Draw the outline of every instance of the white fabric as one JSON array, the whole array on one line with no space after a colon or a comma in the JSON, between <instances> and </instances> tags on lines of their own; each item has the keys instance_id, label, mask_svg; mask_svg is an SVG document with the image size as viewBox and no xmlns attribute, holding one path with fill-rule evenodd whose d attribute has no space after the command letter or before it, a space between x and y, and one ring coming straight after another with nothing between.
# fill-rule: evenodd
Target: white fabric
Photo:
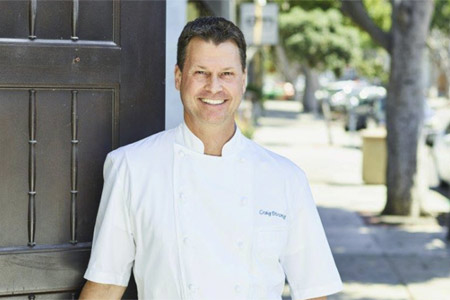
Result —
<instances>
[{"instance_id":1,"label":"white fabric","mask_svg":"<svg viewBox=\"0 0 450 300\"><path fill-rule=\"evenodd\" d=\"M95 282L127 286L133 265L139 299L225 299L249 299L280 300L286 273L294 299L306 299L339 292L342 285L336 268L304 173L290 161L263 148L242 136L238 129L233 137L224 147L222 157L203 155L203 143L182 123L178 128L160 133L114 151L107 156L104 169L105 182L95 230L91 258L84 278Z\"/></svg>"}]
</instances>

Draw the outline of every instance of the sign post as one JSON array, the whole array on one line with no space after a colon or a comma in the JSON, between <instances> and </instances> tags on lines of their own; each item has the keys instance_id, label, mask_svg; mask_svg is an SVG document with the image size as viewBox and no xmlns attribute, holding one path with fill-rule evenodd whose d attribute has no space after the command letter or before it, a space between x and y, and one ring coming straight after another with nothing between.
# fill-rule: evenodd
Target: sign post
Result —
<instances>
[{"instance_id":1,"label":"sign post","mask_svg":"<svg viewBox=\"0 0 450 300\"><path fill-rule=\"evenodd\" d=\"M271 3L264 5L249 3L242 3L240 7L241 12L240 27L244 35L248 45L260 46L261 45L274 45L278 43L278 5L275 3Z\"/></svg>"}]
</instances>

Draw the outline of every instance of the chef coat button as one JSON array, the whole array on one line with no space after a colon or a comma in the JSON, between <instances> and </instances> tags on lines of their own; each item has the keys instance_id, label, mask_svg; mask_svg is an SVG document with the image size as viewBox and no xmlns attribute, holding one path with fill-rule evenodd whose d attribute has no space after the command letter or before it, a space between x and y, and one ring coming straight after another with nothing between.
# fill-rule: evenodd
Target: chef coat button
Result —
<instances>
[{"instance_id":1,"label":"chef coat button","mask_svg":"<svg viewBox=\"0 0 450 300\"><path fill-rule=\"evenodd\" d=\"M186 245L188 245L190 241L189 237L184 237L183 239L183 243Z\"/></svg>"},{"instance_id":2,"label":"chef coat button","mask_svg":"<svg viewBox=\"0 0 450 300\"><path fill-rule=\"evenodd\" d=\"M239 249L243 249L244 245L244 242L242 240L238 240L236 244Z\"/></svg>"},{"instance_id":3,"label":"chef coat button","mask_svg":"<svg viewBox=\"0 0 450 300\"><path fill-rule=\"evenodd\" d=\"M240 285L236 285L235 288L235 292L237 293L241 293L242 289Z\"/></svg>"},{"instance_id":4,"label":"chef coat button","mask_svg":"<svg viewBox=\"0 0 450 300\"><path fill-rule=\"evenodd\" d=\"M180 150L179 152L179 156L182 157L186 156L185 155L184 151Z\"/></svg>"},{"instance_id":5,"label":"chef coat button","mask_svg":"<svg viewBox=\"0 0 450 300\"><path fill-rule=\"evenodd\" d=\"M244 163L245 161L245 160L242 156L239 160L239 162Z\"/></svg>"},{"instance_id":6,"label":"chef coat button","mask_svg":"<svg viewBox=\"0 0 450 300\"><path fill-rule=\"evenodd\" d=\"M246 197L242 197L240 201L240 205L242 206L246 206L248 201Z\"/></svg>"},{"instance_id":7,"label":"chef coat button","mask_svg":"<svg viewBox=\"0 0 450 300\"><path fill-rule=\"evenodd\" d=\"M184 193L180 193L179 196L179 198L182 203L186 203L187 202L186 199L187 201L185 194Z\"/></svg>"},{"instance_id":8,"label":"chef coat button","mask_svg":"<svg viewBox=\"0 0 450 300\"><path fill-rule=\"evenodd\" d=\"M189 286L188 287L191 292L194 293L197 291L197 287L193 284L189 284Z\"/></svg>"}]
</instances>

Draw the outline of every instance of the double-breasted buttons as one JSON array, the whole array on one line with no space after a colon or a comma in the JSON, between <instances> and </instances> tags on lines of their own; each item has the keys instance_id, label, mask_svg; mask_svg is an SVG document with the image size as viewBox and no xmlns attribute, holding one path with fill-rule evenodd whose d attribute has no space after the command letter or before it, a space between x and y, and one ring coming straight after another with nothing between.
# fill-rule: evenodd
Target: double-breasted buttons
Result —
<instances>
[{"instance_id":1,"label":"double-breasted buttons","mask_svg":"<svg viewBox=\"0 0 450 300\"><path fill-rule=\"evenodd\" d=\"M231 251L239 265L236 269L236 276L229 281L218 283L221 287L218 291L222 298L243 298L246 285L246 277L241 276L242 269L245 269L244 262L249 259L252 241L251 232L253 218L250 206L252 195L252 185L240 184L248 180L250 172L247 166L251 161L244 155L240 153L226 153L220 158L201 155L195 141L189 140L187 144L189 149L180 146L175 150L174 179L175 199L175 207L177 211L178 240L181 267L184 272L184 287L188 299L193 300L201 298L209 299L210 288L203 288L209 278L205 278L205 282L196 281L206 272L210 271L209 266L204 262L211 260L211 265L218 265L220 257L227 254L219 249L217 255L204 255L209 252L207 243L216 242L227 243L227 247L223 251ZM219 173L221 177L220 184L215 185ZM217 270L219 277L222 270ZM208 234L213 235L209 241ZM229 219L223 216L232 216Z\"/></svg>"},{"instance_id":2,"label":"double-breasted buttons","mask_svg":"<svg viewBox=\"0 0 450 300\"><path fill-rule=\"evenodd\" d=\"M186 195L182 192L180 193L179 194L179 199L180 203L185 204L187 203L187 199Z\"/></svg>"},{"instance_id":3,"label":"double-breasted buttons","mask_svg":"<svg viewBox=\"0 0 450 300\"><path fill-rule=\"evenodd\" d=\"M234 289L237 294L240 294L242 292L242 288L239 284L234 286L236 287Z\"/></svg>"},{"instance_id":4,"label":"double-breasted buttons","mask_svg":"<svg viewBox=\"0 0 450 300\"><path fill-rule=\"evenodd\" d=\"M244 241L240 240L239 239L236 243L236 245L239 250L242 250L243 249L245 245Z\"/></svg>"}]
</instances>

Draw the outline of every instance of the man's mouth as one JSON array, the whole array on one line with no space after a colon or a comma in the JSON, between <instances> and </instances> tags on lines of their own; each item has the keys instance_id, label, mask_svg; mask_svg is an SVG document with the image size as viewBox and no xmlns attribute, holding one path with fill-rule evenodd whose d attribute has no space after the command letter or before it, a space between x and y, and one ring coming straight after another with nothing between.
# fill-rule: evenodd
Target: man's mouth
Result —
<instances>
[{"instance_id":1,"label":"man's mouth","mask_svg":"<svg viewBox=\"0 0 450 300\"><path fill-rule=\"evenodd\" d=\"M200 100L204 103L206 103L212 105L219 105L225 102L225 99L220 99L218 100L216 99L200 98Z\"/></svg>"}]
</instances>

